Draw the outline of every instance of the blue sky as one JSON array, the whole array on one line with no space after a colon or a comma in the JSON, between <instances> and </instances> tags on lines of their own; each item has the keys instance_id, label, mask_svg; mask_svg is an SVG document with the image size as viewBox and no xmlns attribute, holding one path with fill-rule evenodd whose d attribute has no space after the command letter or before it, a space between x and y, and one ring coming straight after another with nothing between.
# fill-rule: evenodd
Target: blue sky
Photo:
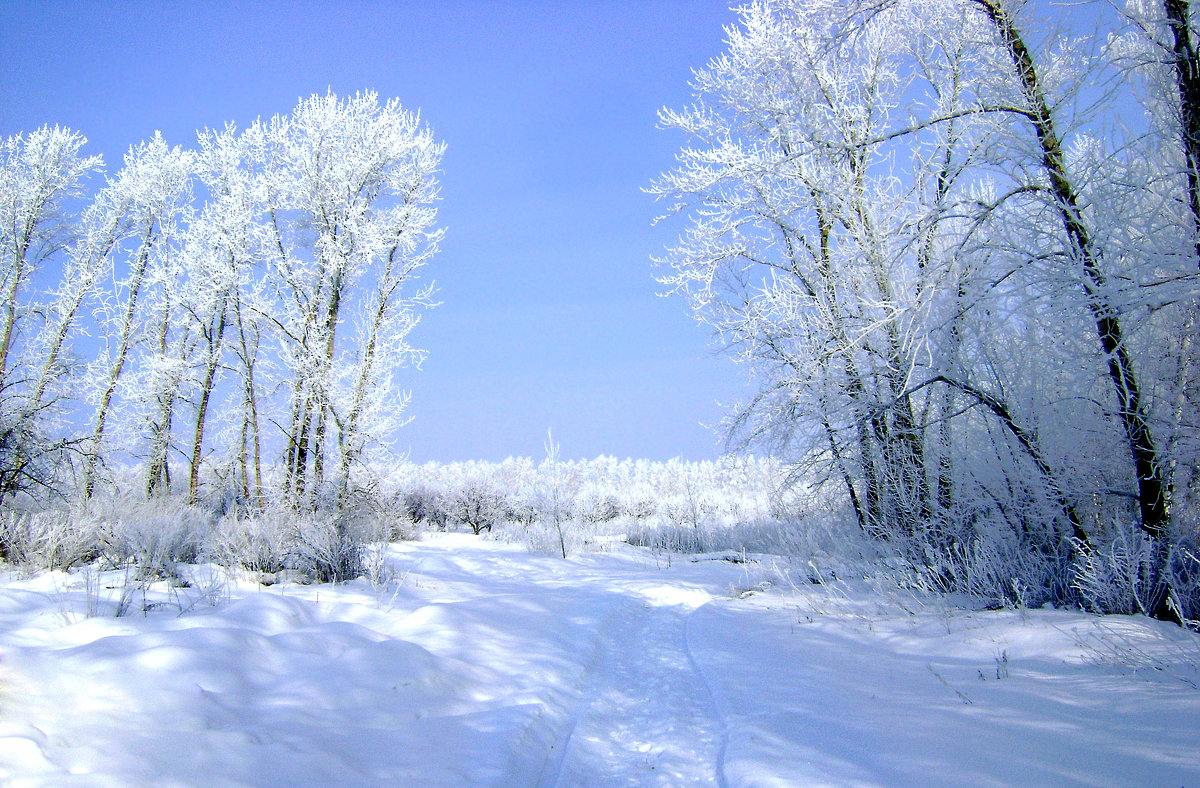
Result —
<instances>
[{"instance_id":1,"label":"blue sky","mask_svg":"<svg viewBox=\"0 0 1200 788\"><path fill-rule=\"evenodd\" d=\"M171 144L193 145L197 129L289 112L302 96L373 89L419 112L448 149L443 163L441 221L449 230L441 253L425 272L438 283L441 306L427 313L413 341L430 352L423 369L410 375L413 422L399 434L396 446L418 460L498 459L511 455L539 455L550 427L565 456L716 457L719 437L709 429L743 391L744 371L714 354L707 331L688 316L683 300L659 298L650 257L671 242L680 225L653 228L650 221L662 208L640 190L671 164L682 137L656 128L656 110L688 102L690 72L723 51L723 26L735 21L726 0L458 0L454 2L73 2L0 0L0 134L7 135L50 123L80 130L112 169L128 146L160 130Z\"/></svg>"}]
</instances>

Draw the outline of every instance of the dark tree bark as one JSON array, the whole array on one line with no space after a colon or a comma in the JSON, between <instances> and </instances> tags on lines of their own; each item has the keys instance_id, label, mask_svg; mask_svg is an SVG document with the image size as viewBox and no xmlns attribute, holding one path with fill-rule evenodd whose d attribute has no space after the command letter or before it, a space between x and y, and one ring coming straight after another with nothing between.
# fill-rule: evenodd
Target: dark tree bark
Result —
<instances>
[{"instance_id":1,"label":"dark tree bark","mask_svg":"<svg viewBox=\"0 0 1200 788\"><path fill-rule=\"evenodd\" d=\"M1181 139L1186 162L1187 200L1193 218L1193 246L1200 268L1200 58L1191 34L1189 0L1164 0L1164 9L1167 21L1172 31L1172 63L1179 100L1179 116Z\"/></svg>"},{"instance_id":2,"label":"dark tree bark","mask_svg":"<svg viewBox=\"0 0 1200 788\"><path fill-rule=\"evenodd\" d=\"M1109 300L1108 278L1101 267L1100 258L1082 214L1076 189L1066 170L1060 137L1031 55L1011 17L998 0L970 0L982 9L996 30L1014 65L1027 106L1025 114L1032 126L1041 152L1042 162L1070 247L1071 254L1082 266L1084 278L1081 283L1088 297L1088 304L1117 398L1118 414L1127 437L1137 481L1141 529L1151 537L1159 539L1165 536L1169 520L1167 490L1155 443L1143 405L1141 389L1126 344L1119 311Z\"/></svg>"},{"instance_id":3,"label":"dark tree bark","mask_svg":"<svg viewBox=\"0 0 1200 788\"><path fill-rule=\"evenodd\" d=\"M220 359L226 324L227 303L228 293L222 293L218 298L219 303L215 320L203 329L207 349L200 389L189 461L189 479L187 501L194 504L198 495L199 472L209 403Z\"/></svg>"}]
</instances>

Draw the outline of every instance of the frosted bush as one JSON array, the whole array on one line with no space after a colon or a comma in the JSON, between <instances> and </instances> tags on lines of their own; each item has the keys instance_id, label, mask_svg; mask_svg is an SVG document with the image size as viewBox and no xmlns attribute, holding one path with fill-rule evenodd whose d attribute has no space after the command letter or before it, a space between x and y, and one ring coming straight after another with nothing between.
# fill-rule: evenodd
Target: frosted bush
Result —
<instances>
[{"instance_id":1,"label":"frosted bush","mask_svg":"<svg viewBox=\"0 0 1200 788\"><path fill-rule=\"evenodd\" d=\"M621 505L623 515L637 520L646 520L658 514L658 507L650 493L646 492L626 497Z\"/></svg>"},{"instance_id":2,"label":"frosted bush","mask_svg":"<svg viewBox=\"0 0 1200 788\"><path fill-rule=\"evenodd\" d=\"M626 540L630 545L683 554L696 554L708 552L712 549L700 529L689 526L682 526L673 522L663 523L643 523L639 522L631 526L626 535Z\"/></svg>"},{"instance_id":3,"label":"frosted bush","mask_svg":"<svg viewBox=\"0 0 1200 788\"><path fill-rule=\"evenodd\" d=\"M504 508L504 519L521 526L528 527L536 523L539 516L538 505L535 497L527 493L521 494L511 494L505 497L503 502Z\"/></svg>"},{"instance_id":4,"label":"frosted bush","mask_svg":"<svg viewBox=\"0 0 1200 788\"><path fill-rule=\"evenodd\" d=\"M1185 624L1194 630L1200 631L1200 547L1193 541L1178 543L1172 547L1167 563L1168 571L1167 582L1170 595L1169 603Z\"/></svg>"},{"instance_id":5,"label":"frosted bush","mask_svg":"<svg viewBox=\"0 0 1200 788\"><path fill-rule=\"evenodd\" d=\"M1073 586L1079 593L1085 606L1094 612L1127 614L1146 613L1153 607L1152 597L1156 580L1152 572L1155 544L1141 532L1130 529L1117 529L1108 543L1095 545L1091 551L1080 550L1080 558L1077 562Z\"/></svg>"},{"instance_id":6,"label":"frosted bush","mask_svg":"<svg viewBox=\"0 0 1200 788\"><path fill-rule=\"evenodd\" d=\"M412 525L423 525L443 530L449 522L449 513L446 505L445 496L441 493L422 484L401 494L400 509Z\"/></svg>"},{"instance_id":7,"label":"frosted bush","mask_svg":"<svg viewBox=\"0 0 1200 788\"><path fill-rule=\"evenodd\" d=\"M503 496L486 482L475 480L469 482L462 488L445 497L446 508L450 521L460 525L466 525L476 536L485 530L489 531L504 517L505 511Z\"/></svg>"},{"instance_id":8,"label":"frosted bush","mask_svg":"<svg viewBox=\"0 0 1200 788\"><path fill-rule=\"evenodd\" d=\"M218 522L208 543L207 554L215 562L229 567L236 566L263 575L267 581L284 570L293 570L316 582L339 582L356 578L364 572L364 550L367 543L389 541L396 535L409 535L388 507L354 499L340 514L333 512L297 513L286 508L271 509L255 515L229 514Z\"/></svg>"},{"instance_id":9,"label":"frosted bush","mask_svg":"<svg viewBox=\"0 0 1200 788\"><path fill-rule=\"evenodd\" d=\"M634 522L629 525L627 539L629 544L684 554L728 551L757 554L770 554L812 561L828 562L832 556L853 552L859 537L831 517L813 517L802 520L780 520L765 518L748 521L725 519L721 522L709 521L698 527L679 525L668 520Z\"/></svg>"},{"instance_id":10,"label":"frosted bush","mask_svg":"<svg viewBox=\"0 0 1200 788\"><path fill-rule=\"evenodd\" d=\"M592 530L584 523L573 521L564 521L558 526L552 521L540 520L533 524L508 531L501 537L507 540L515 540L523 543L530 552L543 555L564 558L596 544Z\"/></svg>"},{"instance_id":11,"label":"frosted bush","mask_svg":"<svg viewBox=\"0 0 1200 788\"><path fill-rule=\"evenodd\" d=\"M394 492L389 494L377 489L359 491L351 495L338 506L327 510L367 541L386 542L416 539L418 531L408 515L407 502L403 495Z\"/></svg>"},{"instance_id":12,"label":"frosted bush","mask_svg":"<svg viewBox=\"0 0 1200 788\"><path fill-rule=\"evenodd\" d=\"M921 559L906 562L911 575L908 584L923 591L944 594L962 594L989 608L1019 608L1039 606L1047 602L1060 602L1064 600L1065 589L1062 579L1063 561L1057 556L1040 553L1001 533L990 533L944 545L929 540L920 545Z\"/></svg>"},{"instance_id":13,"label":"frosted bush","mask_svg":"<svg viewBox=\"0 0 1200 788\"><path fill-rule=\"evenodd\" d=\"M115 498L105 502L107 511L101 518L101 553L113 567L133 563L142 577L178 576L177 564L196 562L211 528L210 514L204 510L167 498L143 501Z\"/></svg>"},{"instance_id":14,"label":"frosted bush","mask_svg":"<svg viewBox=\"0 0 1200 788\"><path fill-rule=\"evenodd\" d=\"M1163 593L1167 595L1167 605L1182 622L1196 629L1200 615L1200 553L1194 540L1179 537L1172 543L1157 543L1138 529L1117 529L1106 542L1096 545L1090 552L1080 549L1074 572L1073 586L1078 592L1085 607L1097 613L1150 614ZM1155 565L1163 566L1161 577L1155 574Z\"/></svg>"},{"instance_id":15,"label":"frosted bush","mask_svg":"<svg viewBox=\"0 0 1200 788\"><path fill-rule=\"evenodd\" d=\"M364 573L364 549L370 536L353 521L341 518L317 516L297 516L292 520L288 531L289 545L289 566L318 582L341 582L353 579Z\"/></svg>"},{"instance_id":16,"label":"frosted bush","mask_svg":"<svg viewBox=\"0 0 1200 788\"><path fill-rule=\"evenodd\" d=\"M579 519L588 523L606 523L616 519L622 514L622 508L619 500L613 491L604 489L595 485L588 485L577 495L576 504L576 513Z\"/></svg>"},{"instance_id":17,"label":"frosted bush","mask_svg":"<svg viewBox=\"0 0 1200 788\"><path fill-rule=\"evenodd\" d=\"M248 571L271 575L284 569L289 552L287 536L288 513L271 512L252 516L236 513L229 514L219 520L208 542L206 552L213 561L227 567L239 567Z\"/></svg>"},{"instance_id":18,"label":"frosted bush","mask_svg":"<svg viewBox=\"0 0 1200 788\"><path fill-rule=\"evenodd\" d=\"M66 511L48 510L40 512L3 511L0 515L0 560L12 565L40 569L69 569L74 566L92 561L97 557L100 542L98 523L84 516L73 516Z\"/></svg>"}]
</instances>

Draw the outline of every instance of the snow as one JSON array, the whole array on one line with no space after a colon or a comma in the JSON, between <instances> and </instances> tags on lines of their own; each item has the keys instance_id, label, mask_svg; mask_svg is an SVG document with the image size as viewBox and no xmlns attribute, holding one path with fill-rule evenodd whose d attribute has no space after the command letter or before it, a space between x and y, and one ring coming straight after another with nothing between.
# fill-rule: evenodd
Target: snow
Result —
<instances>
[{"instance_id":1,"label":"snow","mask_svg":"<svg viewBox=\"0 0 1200 788\"><path fill-rule=\"evenodd\" d=\"M15 786L282 786L301 785L546 786L1200 785L1200 638L1177 627L1138 617L1096 617L1068 611L975 611L855 585L792 585L771 561L688 560L625 547L563 560L529 554L521 547L461 535L441 534L387 547L385 576L337 586L260 585L210 567L192 567L192 587L172 589L160 582L143 591L122 573L8 574L0 584L0 784Z\"/></svg>"}]
</instances>

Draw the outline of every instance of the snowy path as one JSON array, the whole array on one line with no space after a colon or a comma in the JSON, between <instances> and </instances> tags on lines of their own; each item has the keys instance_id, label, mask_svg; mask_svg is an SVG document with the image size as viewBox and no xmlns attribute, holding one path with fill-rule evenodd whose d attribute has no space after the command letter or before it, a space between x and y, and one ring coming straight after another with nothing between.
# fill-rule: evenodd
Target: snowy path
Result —
<instances>
[{"instance_id":1,"label":"snowy path","mask_svg":"<svg viewBox=\"0 0 1200 788\"><path fill-rule=\"evenodd\" d=\"M123 786L403 786L455 788L604 788L627 786L1060 786L1200 785L1200 639L1175 627L1128 616L1102 619L1064 611L981 612L892 604L863 592L805 586L744 597L740 592L769 577L765 569L715 560L666 562L634 550L558 559L529 555L521 547L439 534L422 543L391 546L388 558L398 577L386 586L260 586L215 577L183 590L149 589L150 611L124 617L86 616L88 608L113 609L121 578L57 575L0 578L0 785L24 788Z\"/></svg>"},{"instance_id":2,"label":"snowy path","mask_svg":"<svg viewBox=\"0 0 1200 788\"><path fill-rule=\"evenodd\" d=\"M543 686L530 688L545 709L523 738L528 748L517 748L519 765L503 784L530 785L539 788L572 788L578 786L724 786L721 771L724 729L705 678L691 657L686 631L688 619L698 607L725 593L745 572L727 563L711 572L705 586L664 584L660 567L624 563L616 576L604 565L585 567L529 556L533 567L514 573L512 564L490 550L478 555L468 550L452 559L438 557L439 569L430 566L432 557L413 559L422 572L459 582L472 575L500 598L511 619L512 610L550 608L557 610L557 622L520 628L524 652L540 655ZM443 631L447 625L462 632L465 621L438 604L409 615L409 620L432 617ZM435 650L445 645L442 634L410 629L405 635ZM521 681L527 665L505 665L499 662L490 666L498 670L516 667L510 680ZM563 673L551 676L544 666L570 665Z\"/></svg>"},{"instance_id":3,"label":"snowy path","mask_svg":"<svg viewBox=\"0 0 1200 788\"><path fill-rule=\"evenodd\" d=\"M620 611L604 630L595 658L581 677L578 705L570 714L563 739L555 744L538 788L591 785L616 786L719 786L723 728L705 681L688 653L685 629L690 608L683 606L659 606L643 603Z\"/></svg>"}]
</instances>

